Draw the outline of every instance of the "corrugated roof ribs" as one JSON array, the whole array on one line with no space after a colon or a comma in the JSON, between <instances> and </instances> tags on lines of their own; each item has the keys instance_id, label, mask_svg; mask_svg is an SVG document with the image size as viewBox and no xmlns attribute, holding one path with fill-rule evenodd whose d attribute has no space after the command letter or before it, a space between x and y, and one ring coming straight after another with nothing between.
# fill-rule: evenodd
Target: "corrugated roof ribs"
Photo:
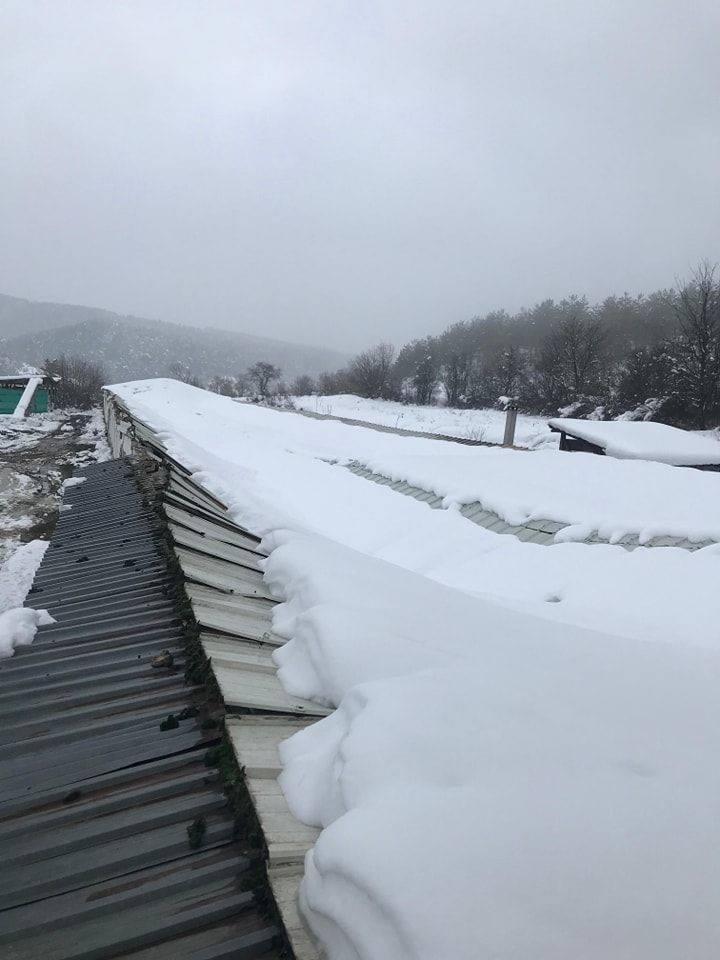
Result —
<instances>
[{"instance_id":1,"label":"corrugated roof ribs","mask_svg":"<svg viewBox=\"0 0 720 960\"><path fill-rule=\"evenodd\" d=\"M162 487L163 511L184 581L184 587L203 649L228 714L227 731L237 764L244 770L246 787L264 840L266 874L296 960L318 960L319 949L300 918L297 893L303 873L304 857L319 832L300 823L291 815L277 781L280 767L277 745L304 724L310 723L331 712L318 704L289 695L280 684L271 655L274 648L285 641L272 633L272 610L276 603L265 586L258 562L265 556L258 538L234 522L223 502L195 482L187 469L167 454L159 437L108 393L104 404L110 444L117 453L130 453L154 460Z\"/></svg>"},{"instance_id":2,"label":"corrugated roof ribs","mask_svg":"<svg viewBox=\"0 0 720 960\"><path fill-rule=\"evenodd\" d=\"M66 504L26 604L48 609L58 622L40 629L34 643L0 665L0 839L4 866L0 899L0 954L18 960L89 960L131 956L137 960L221 960L239 956L266 960L288 955L280 928L256 902L268 897L230 809L218 772L206 765L208 750L219 743L218 729L203 722L208 697L203 687L186 684L187 632L179 588L168 568L163 530L155 506L141 493L131 463L120 459L79 470L86 482L67 489Z\"/></svg>"}]
</instances>

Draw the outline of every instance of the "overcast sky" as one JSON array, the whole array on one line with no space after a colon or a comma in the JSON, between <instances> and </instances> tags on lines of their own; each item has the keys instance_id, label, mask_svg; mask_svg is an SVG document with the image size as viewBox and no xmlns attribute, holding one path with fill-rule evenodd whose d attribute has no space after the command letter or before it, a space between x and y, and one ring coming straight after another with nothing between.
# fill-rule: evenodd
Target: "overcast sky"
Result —
<instances>
[{"instance_id":1,"label":"overcast sky","mask_svg":"<svg viewBox=\"0 0 720 960\"><path fill-rule=\"evenodd\" d=\"M583 291L595 300L611 292L641 292L669 285L702 256L720 260L720 2L714 0L256 0L4 0L0 5L0 291L30 298L87 304L129 313L354 349L384 338L398 343L494 308L516 309L545 298Z\"/></svg>"}]
</instances>

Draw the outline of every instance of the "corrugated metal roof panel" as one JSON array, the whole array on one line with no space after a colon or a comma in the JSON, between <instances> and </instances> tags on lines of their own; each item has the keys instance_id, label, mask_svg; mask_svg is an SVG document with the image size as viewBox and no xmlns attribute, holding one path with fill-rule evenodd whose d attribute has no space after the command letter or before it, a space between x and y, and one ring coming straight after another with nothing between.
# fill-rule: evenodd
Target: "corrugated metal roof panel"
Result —
<instances>
[{"instance_id":1,"label":"corrugated metal roof panel","mask_svg":"<svg viewBox=\"0 0 720 960\"><path fill-rule=\"evenodd\" d=\"M260 557L266 556L259 548L259 541L245 533L241 533L237 527L228 523L224 523L216 518L207 518L198 510L190 512L187 507L181 508L174 505L174 500L171 496L167 496L164 505L166 514L169 521L189 529L202 536L207 536L249 551Z\"/></svg>"},{"instance_id":2,"label":"corrugated metal roof panel","mask_svg":"<svg viewBox=\"0 0 720 960\"><path fill-rule=\"evenodd\" d=\"M195 583L207 585L223 592L234 593L247 596L270 597L260 572L242 568L243 575L239 576L238 571L229 564L215 559L205 554L200 555L177 547L175 551L187 579Z\"/></svg>"},{"instance_id":3,"label":"corrugated metal roof panel","mask_svg":"<svg viewBox=\"0 0 720 960\"><path fill-rule=\"evenodd\" d=\"M186 474L182 475L170 463L163 499L176 554L185 579L185 588L195 619L201 628L200 638L226 704L245 712L272 713L291 723L294 716L319 717L329 712L326 708L288 695L279 682L271 655L273 648L285 642L271 632L271 614L274 602L261 578L257 563L263 556L258 539L232 521L224 505ZM318 960L317 945L300 920L297 899L302 865L296 860L289 868L282 858L306 849L308 829L290 816L275 779L257 787L257 781L247 783L263 825L271 861L268 876L298 960ZM116 416L113 405L108 403L109 434L113 435ZM289 834L283 838L275 831L278 826ZM295 843L298 834L305 837L304 845ZM245 760L235 751L241 766Z\"/></svg>"},{"instance_id":4,"label":"corrugated metal roof panel","mask_svg":"<svg viewBox=\"0 0 720 960\"><path fill-rule=\"evenodd\" d=\"M474 502L461 505L460 512L465 518L490 531L503 535L513 535L522 541L550 545L555 542L555 534L567 527L567 523L538 519L530 520L523 524L515 525L509 523L478 502ZM359 476L425 503L432 508L442 507L442 498L433 493L403 481L394 481L357 463L350 463L345 467ZM656 538L641 546L637 535L629 535L616 542L630 551L640 547L673 546L692 551L711 544L708 540L696 542L683 538L666 537ZM608 544L608 539L601 537L596 530L584 542L590 544Z\"/></svg>"},{"instance_id":5,"label":"corrugated metal roof panel","mask_svg":"<svg viewBox=\"0 0 720 960\"><path fill-rule=\"evenodd\" d=\"M254 570L259 570L259 562L261 558L257 553L212 536L208 533L202 534L197 533L180 524L170 523L169 527L174 540L179 545L224 561Z\"/></svg>"},{"instance_id":6,"label":"corrugated metal roof panel","mask_svg":"<svg viewBox=\"0 0 720 960\"><path fill-rule=\"evenodd\" d=\"M261 915L237 879L251 867L235 837L235 824L217 777L203 762L207 748L217 742L217 734L202 729L196 714L205 692L184 683L185 643L173 587L159 548L154 509L143 501L128 464L113 462L83 469L86 482L67 491L72 509L63 513L27 603L47 607L58 623L39 629L35 642L0 664L0 839L6 883L0 900L0 955L17 960L91 960L127 956L157 960L279 957L278 929ZM111 532L132 516L134 535L126 540ZM192 850L187 828L198 830L202 846ZM168 651L164 667L153 667L153 658ZM166 730L159 725L170 713L175 719Z\"/></svg>"},{"instance_id":7,"label":"corrugated metal roof panel","mask_svg":"<svg viewBox=\"0 0 720 960\"><path fill-rule=\"evenodd\" d=\"M266 618L258 615L245 614L230 610L224 610L214 605L207 605L196 602L193 605L193 612L198 624L208 630L243 639L262 640L268 629L268 622Z\"/></svg>"},{"instance_id":8,"label":"corrugated metal roof panel","mask_svg":"<svg viewBox=\"0 0 720 960\"><path fill-rule=\"evenodd\" d=\"M186 499L192 504L198 504L209 513L216 513L222 517L226 512L226 507L218 498L189 481L186 476L178 473L175 469L171 469L169 481L169 488L171 492L176 492L177 495Z\"/></svg>"}]
</instances>

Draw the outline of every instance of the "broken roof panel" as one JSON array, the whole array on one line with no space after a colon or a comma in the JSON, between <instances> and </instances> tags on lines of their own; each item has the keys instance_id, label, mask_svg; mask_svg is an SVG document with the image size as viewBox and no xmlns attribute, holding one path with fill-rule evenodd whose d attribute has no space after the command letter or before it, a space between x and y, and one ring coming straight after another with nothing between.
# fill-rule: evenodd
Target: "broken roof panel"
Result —
<instances>
[{"instance_id":1,"label":"broken roof panel","mask_svg":"<svg viewBox=\"0 0 720 960\"><path fill-rule=\"evenodd\" d=\"M280 956L279 928L262 914L241 879L250 877L252 864L236 841L236 824L217 775L204 764L207 748L218 743L218 732L203 729L194 713L200 690L184 683L185 639L175 607L176 597L161 553L153 507L144 502L127 462L113 461L84 469L85 483L69 488L65 497L73 509L62 515L27 602L47 607L58 623L40 629L34 642L0 664L0 838L6 883L0 902L0 954L18 960L90 960L131 956L136 960L223 960L236 956L269 960ZM108 532L126 516L129 503L136 517L135 536L107 541ZM156 552L152 575L138 583L134 567L125 564L149 550ZM190 846L188 826L203 823L202 846ZM159 651L169 655L162 670L151 663ZM177 721L166 730L159 725L171 713Z\"/></svg>"}]
</instances>

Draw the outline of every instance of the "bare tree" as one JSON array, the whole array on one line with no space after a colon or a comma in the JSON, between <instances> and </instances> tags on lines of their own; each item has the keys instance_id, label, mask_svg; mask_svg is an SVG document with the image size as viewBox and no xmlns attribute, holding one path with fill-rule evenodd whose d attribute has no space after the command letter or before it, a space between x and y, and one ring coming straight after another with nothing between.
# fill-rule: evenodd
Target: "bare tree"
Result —
<instances>
[{"instance_id":1,"label":"bare tree","mask_svg":"<svg viewBox=\"0 0 720 960\"><path fill-rule=\"evenodd\" d=\"M193 386L200 387L200 381L192 372L189 365L183 361L178 360L170 364L169 369L172 378Z\"/></svg>"},{"instance_id":2,"label":"bare tree","mask_svg":"<svg viewBox=\"0 0 720 960\"><path fill-rule=\"evenodd\" d=\"M678 292L678 298L675 309L681 336L675 352L676 373L681 391L687 403L695 413L696 424L701 428L707 427L708 415L715 410L720 399L720 284L716 278L717 267L703 260Z\"/></svg>"},{"instance_id":3,"label":"bare tree","mask_svg":"<svg viewBox=\"0 0 720 960\"><path fill-rule=\"evenodd\" d=\"M437 374L432 356L429 352L418 362L413 379L413 384L415 392L415 399L418 404L426 405L431 402L434 391L437 381Z\"/></svg>"},{"instance_id":4,"label":"bare tree","mask_svg":"<svg viewBox=\"0 0 720 960\"><path fill-rule=\"evenodd\" d=\"M441 377L446 393L448 406L456 407L467 392L469 377L472 365L472 355L468 353L453 352L448 356L443 365Z\"/></svg>"},{"instance_id":5,"label":"bare tree","mask_svg":"<svg viewBox=\"0 0 720 960\"><path fill-rule=\"evenodd\" d=\"M62 353L58 358L45 361L44 370L49 375L59 378L53 388L54 403L60 407L71 407L86 408L97 405L101 399L101 390L106 378L102 365L77 355L67 357Z\"/></svg>"},{"instance_id":6,"label":"bare tree","mask_svg":"<svg viewBox=\"0 0 720 960\"><path fill-rule=\"evenodd\" d=\"M395 355L395 348L389 343L380 343L374 347L357 355L351 362L348 371L351 382L356 392L361 396L369 398L388 398L392 392L392 372Z\"/></svg>"},{"instance_id":7,"label":"bare tree","mask_svg":"<svg viewBox=\"0 0 720 960\"><path fill-rule=\"evenodd\" d=\"M519 349L514 346L509 346L500 353L496 360L496 371L499 382L499 395L510 397L515 394L522 371L523 364Z\"/></svg>"},{"instance_id":8,"label":"bare tree","mask_svg":"<svg viewBox=\"0 0 720 960\"><path fill-rule=\"evenodd\" d=\"M308 375L302 375L297 377L296 377L290 387L289 393L294 396L306 396L314 393L316 389L316 385L313 379Z\"/></svg>"},{"instance_id":9,"label":"bare tree","mask_svg":"<svg viewBox=\"0 0 720 960\"><path fill-rule=\"evenodd\" d=\"M544 382L547 399L553 401L576 400L589 389L593 376L598 373L605 341L605 332L600 322L572 316L561 320L554 330L545 338L541 350L538 371Z\"/></svg>"},{"instance_id":10,"label":"bare tree","mask_svg":"<svg viewBox=\"0 0 720 960\"><path fill-rule=\"evenodd\" d=\"M318 393L323 396L329 396L339 394L352 392L354 385L351 381L349 372L345 368L334 372L323 372L318 376L317 387Z\"/></svg>"},{"instance_id":11,"label":"bare tree","mask_svg":"<svg viewBox=\"0 0 720 960\"><path fill-rule=\"evenodd\" d=\"M281 374L281 369L273 364L263 361L259 361L248 368L246 376L248 381L255 387L258 394L262 397L266 396L271 382L280 378Z\"/></svg>"},{"instance_id":12,"label":"bare tree","mask_svg":"<svg viewBox=\"0 0 720 960\"><path fill-rule=\"evenodd\" d=\"M224 396L233 397L237 396L237 385L235 380L231 377L221 376L217 375L212 377L208 383L207 390Z\"/></svg>"}]
</instances>

